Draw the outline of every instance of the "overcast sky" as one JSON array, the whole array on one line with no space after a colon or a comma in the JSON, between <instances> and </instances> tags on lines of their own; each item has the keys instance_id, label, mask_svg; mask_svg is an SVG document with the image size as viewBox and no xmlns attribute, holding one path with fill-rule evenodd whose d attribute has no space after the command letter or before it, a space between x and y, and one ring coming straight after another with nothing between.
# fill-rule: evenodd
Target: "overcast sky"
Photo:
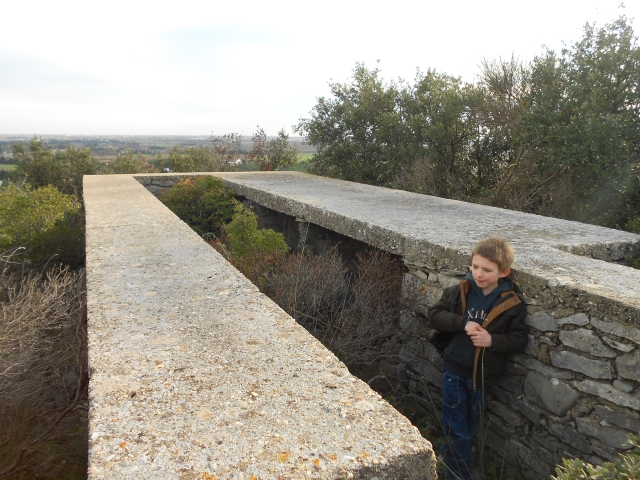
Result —
<instances>
[{"instance_id":1,"label":"overcast sky","mask_svg":"<svg viewBox=\"0 0 640 480\"><path fill-rule=\"evenodd\" d=\"M357 61L374 68L378 59L383 78L413 80L417 67L424 71L431 68L472 81L483 58L511 57L512 53L527 61L547 47L557 50L581 38L585 22L607 23L623 12L629 17L640 18L640 1L630 2L623 11L618 9L619 0L539 0L535 2L516 2L512 0L458 1L372 1L329 0L310 2L274 0L270 1L123 1L97 2L60 0L20 1L3 2L0 32L0 134L118 134L202 135L236 132L250 136L259 124L272 136L283 126L289 133L300 117L308 117L317 97L329 95L328 80L347 82ZM638 33L638 20L634 20L634 29Z\"/></svg>"}]
</instances>

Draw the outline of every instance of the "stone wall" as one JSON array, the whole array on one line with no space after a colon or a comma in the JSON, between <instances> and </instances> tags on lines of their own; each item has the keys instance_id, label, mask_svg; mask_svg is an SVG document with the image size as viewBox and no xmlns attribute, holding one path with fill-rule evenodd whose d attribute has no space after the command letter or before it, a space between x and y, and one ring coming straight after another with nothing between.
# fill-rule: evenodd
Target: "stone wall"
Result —
<instances>
[{"instance_id":1,"label":"stone wall","mask_svg":"<svg viewBox=\"0 0 640 480\"><path fill-rule=\"evenodd\" d=\"M508 364L507 374L491 389L486 412L484 429L480 433L485 445L497 459L504 458L513 465L522 465L533 474L530 478L546 479L563 457L577 457L597 464L613 459L624 450L627 434L640 432L640 348L639 312L617 303L568 288L546 285L516 273L515 278L523 288L528 307L529 343L525 352L514 356ZM400 324L403 347L400 353L399 377L403 386L427 409L437 416L440 407L442 358L437 348L426 340L435 334L427 327L427 308L439 299L444 288L457 284L464 276L441 273L428 267L407 264L409 271L405 276L403 294L408 304L418 305L403 317Z\"/></svg>"},{"instance_id":2,"label":"stone wall","mask_svg":"<svg viewBox=\"0 0 640 480\"><path fill-rule=\"evenodd\" d=\"M479 238L494 235L509 239L517 253L512 275L521 288L528 304L529 343L525 352L511 357L506 375L491 390L480 442L498 459L523 467L528 479L546 479L562 457L577 457L595 463L616 459L628 434L640 432L640 272L622 265L639 254L640 236L600 227L386 189L297 174L274 173L269 175L217 174L235 191L258 206L265 226L276 227L283 220L272 212L290 216L289 233L300 234L300 226L309 225L308 233L330 231L402 256L407 267L402 294L408 311L400 320L401 349L397 375L401 387L436 417L440 415L442 359L437 347L429 341L433 333L427 328L426 309L441 297L442 289L458 283L467 272L471 248ZM169 185L179 177L137 178L152 191Z\"/></svg>"}]
</instances>

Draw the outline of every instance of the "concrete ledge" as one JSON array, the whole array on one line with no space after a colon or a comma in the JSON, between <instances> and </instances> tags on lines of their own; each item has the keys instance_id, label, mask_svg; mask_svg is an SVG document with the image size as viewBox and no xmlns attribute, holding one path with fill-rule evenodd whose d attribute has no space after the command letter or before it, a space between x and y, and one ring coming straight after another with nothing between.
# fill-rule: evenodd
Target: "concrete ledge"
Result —
<instances>
[{"instance_id":1,"label":"concrete ledge","mask_svg":"<svg viewBox=\"0 0 640 480\"><path fill-rule=\"evenodd\" d=\"M395 478L435 479L435 460L431 446L408 421L365 384L351 375L342 363L231 266L130 175L86 176L83 183L86 210L90 385L89 478L171 478L194 479Z\"/></svg>"},{"instance_id":2,"label":"concrete ledge","mask_svg":"<svg viewBox=\"0 0 640 480\"><path fill-rule=\"evenodd\" d=\"M608 302L613 301L636 310L640 305L640 271L611 262L637 257L640 253L640 235L587 224L401 191L292 172L247 172L243 173L207 173L220 178L238 194L273 210L300 218L333 231L402 256L411 263L454 275L466 274L470 260L469 253L478 240L488 236L497 235L510 241L516 252L515 272L529 277L528 281L543 282L551 287L568 288L600 297ZM172 180L204 173L188 174L152 174L135 176L143 183L161 179Z\"/></svg>"},{"instance_id":3,"label":"concrete ledge","mask_svg":"<svg viewBox=\"0 0 640 480\"><path fill-rule=\"evenodd\" d=\"M403 256L408 267L403 282L403 294L410 304L417 301L416 315L404 314L398 325L402 346L397 373L398 382L428 411L434 411L434 401L439 404L442 360L435 347L424 340L430 333L423 316L429 306L436 302L445 287L456 284L468 270L470 249L479 238L495 234L510 240L516 250L515 278L528 299L529 344L524 352L507 361L508 374L492 389L487 444L493 449L495 460L524 468L530 480L547 480L562 457L577 457L596 464L615 458L627 433L637 432L640 384L637 368L640 356L640 271L617 264L639 256L639 235L584 224L290 172L250 173L214 173L232 189L252 202L264 223L284 229L295 241L295 233L302 235L310 221L321 242L345 241L337 238L326 240L324 232L335 232ZM178 176L141 176L136 178L153 191L176 184ZM608 425L599 429L593 425Z\"/></svg>"}]
</instances>

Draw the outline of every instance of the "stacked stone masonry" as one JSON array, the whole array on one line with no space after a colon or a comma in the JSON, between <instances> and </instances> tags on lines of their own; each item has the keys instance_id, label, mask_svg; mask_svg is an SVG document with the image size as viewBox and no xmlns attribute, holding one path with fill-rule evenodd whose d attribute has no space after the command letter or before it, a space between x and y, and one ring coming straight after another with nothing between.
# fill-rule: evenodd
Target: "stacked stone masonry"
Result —
<instances>
[{"instance_id":1,"label":"stacked stone masonry","mask_svg":"<svg viewBox=\"0 0 640 480\"><path fill-rule=\"evenodd\" d=\"M437 348L427 340L434 334L427 326L426 309L440 298L443 289L459 282L468 270L470 250L478 239L496 234L512 242L517 255L512 275L522 290L528 304L529 343L525 352L510 357L507 374L492 389L484 420L483 443L497 457L524 468L529 479L546 479L562 457L577 457L597 464L613 459L624 450L628 433L640 433L640 272L622 264L639 255L640 236L599 227L385 189L296 174L216 174L234 191L255 203L402 256L407 268L403 285L403 297L408 309L399 322L402 345L397 373L399 386L414 395L427 411L439 415L442 360ZM173 185L179 177L146 177L137 179L153 192Z\"/></svg>"}]
</instances>

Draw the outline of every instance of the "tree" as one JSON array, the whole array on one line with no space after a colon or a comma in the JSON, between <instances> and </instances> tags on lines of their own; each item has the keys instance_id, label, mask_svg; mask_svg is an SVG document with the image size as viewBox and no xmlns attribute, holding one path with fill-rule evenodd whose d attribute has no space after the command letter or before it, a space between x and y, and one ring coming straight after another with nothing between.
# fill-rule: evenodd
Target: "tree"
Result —
<instances>
[{"instance_id":1,"label":"tree","mask_svg":"<svg viewBox=\"0 0 640 480\"><path fill-rule=\"evenodd\" d=\"M27 152L21 144L12 145L13 152L18 161L17 173L25 177L29 183L35 187L53 185L62 193L81 196L82 191L82 175L93 175L97 173L98 163L89 148L77 149L70 145L64 150L54 151L44 146L41 140L34 138L29 143L29 150Z\"/></svg>"},{"instance_id":2,"label":"tree","mask_svg":"<svg viewBox=\"0 0 640 480\"><path fill-rule=\"evenodd\" d=\"M412 135L403 119L401 108L403 85L398 86L393 82L385 84L378 69L368 70L364 64L356 64L351 81L345 84L329 83L333 98L320 97L311 112L311 118L299 120L295 130L304 136L307 142L317 147L310 172L373 185L384 185L394 178L400 166L408 164L414 157L415 144L411 140Z\"/></svg>"},{"instance_id":3,"label":"tree","mask_svg":"<svg viewBox=\"0 0 640 480\"><path fill-rule=\"evenodd\" d=\"M293 165L298 162L298 154L297 149L289 144L288 135L282 128L278 133L278 137L268 141L264 130L258 126L256 131L252 137L253 145L252 151L249 154L249 161L257 165L261 171L275 171L282 167Z\"/></svg>"},{"instance_id":4,"label":"tree","mask_svg":"<svg viewBox=\"0 0 640 480\"><path fill-rule=\"evenodd\" d=\"M584 38L558 55L549 51L534 60L531 75L531 89L520 123L520 135L529 146L536 172L545 190L564 179L570 186L574 203L567 217L621 228L631 216L640 214L640 206L631 204L626 199L637 197L637 169L640 150L640 51L631 27L624 16L598 30L592 24L586 24Z\"/></svg>"},{"instance_id":5,"label":"tree","mask_svg":"<svg viewBox=\"0 0 640 480\"><path fill-rule=\"evenodd\" d=\"M118 154L115 160L110 165L112 171L116 174L126 174L149 173L155 173L159 171L154 165L150 164L144 156L140 155L134 156L131 150L127 150L122 154Z\"/></svg>"},{"instance_id":6,"label":"tree","mask_svg":"<svg viewBox=\"0 0 640 480\"><path fill-rule=\"evenodd\" d=\"M178 145L174 145L170 150L167 162L171 171L176 172L195 172L195 164L194 159L190 156L182 154Z\"/></svg>"},{"instance_id":7,"label":"tree","mask_svg":"<svg viewBox=\"0 0 640 480\"><path fill-rule=\"evenodd\" d=\"M167 162L171 170L175 172L218 172L232 169L234 167L230 165L230 161L236 158L240 149L241 141L241 137L235 133L226 134L221 137L211 137L212 147L208 148L203 145L185 147L183 155L178 144L171 148Z\"/></svg>"},{"instance_id":8,"label":"tree","mask_svg":"<svg viewBox=\"0 0 640 480\"><path fill-rule=\"evenodd\" d=\"M425 75L419 72L413 84L383 82L378 69L368 70L363 64L356 64L351 80L345 84L330 83L332 97L320 97L309 118L300 120L295 129L319 150L312 160L310 172L375 185L387 185L407 190L638 231L640 223L640 55L636 37L625 16L599 28L587 23L582 39L559 53L547 49L526 66L516 59L484 61L479 80L473 84L430 70Z\"/></svg>"},{"instance_id":9,"label":"tree","mask_svg":"<svg viewBox=\"0 0 640 480\"><path fill-rule=\"evenodd\" d=\"M229 168L231 162L237 159L241 149L242 136L237 133L229 133L222 136L212 136L211 139L212 147L216 165L216 170L210 170L213 171L223 171Z\"/></svg>"},{"instance_id":10,"label":"tree","mask_svg":"<svg viewBox=\"0 0 640 480\"><path fill-rule=\"evenodd\" d=\"M278 133L277 138L273 139L269 142L269 146L268 165L263 169L273 171L285 167L293 165L298 162L298 152L296 148L289 144L289 136L282 128Z\"/></svg>"},{"instance_id":11,"label":"tree","mask_svg":"<svg viewBox=\"0 0 640 480\"><path fill-rule=\"evenodd\" d=\"M418 72L414 86L405 92L403 104L407 126L412 135L409 139L412 143L410 149L403 145L400 148L413 153L414 159L420 162L427 161L435 190L432 194L464 200L474 200L478 185L478 175L483 172L471 160L470 150L477 133L476 119L473 114L474 110L480 102L479 92L477 88L456 78L430 70L425 74Z\"/></svg>"}]
</instances>

